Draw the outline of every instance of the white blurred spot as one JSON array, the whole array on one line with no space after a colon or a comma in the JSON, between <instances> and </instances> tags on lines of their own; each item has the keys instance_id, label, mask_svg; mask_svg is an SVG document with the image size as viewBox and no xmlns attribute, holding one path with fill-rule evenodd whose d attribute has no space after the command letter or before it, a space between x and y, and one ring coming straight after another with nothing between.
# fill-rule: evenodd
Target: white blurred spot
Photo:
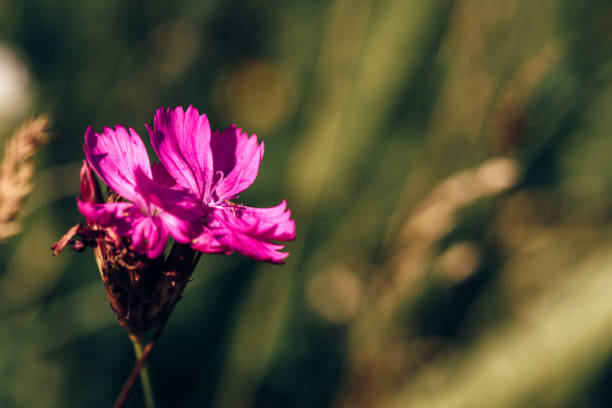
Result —
<instances>
[{"instance_id":1,"label":"white blurred spot","mask_svg":"<svg viewBox=\"0 0 612 408\"><path fill-rule=\"evenodd\" d=\"M31 78L27 66L18 55L10 48L6 45L0 43L0 129L8 124L7 122L13 121L23 115L29 107L31 102Z\"/></svg>"}]
</instances>

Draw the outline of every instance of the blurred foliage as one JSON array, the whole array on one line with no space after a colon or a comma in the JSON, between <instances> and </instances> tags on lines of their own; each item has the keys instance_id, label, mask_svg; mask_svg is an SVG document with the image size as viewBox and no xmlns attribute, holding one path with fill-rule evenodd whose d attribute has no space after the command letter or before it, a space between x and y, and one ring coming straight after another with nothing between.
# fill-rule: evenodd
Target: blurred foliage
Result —
<instances>
[{"instance_id":1,"label":"blurred foliage","mask_svg":"<svg viewBox=\"0 0 612 408\"><path fill-rule=\"evenodd\" d=\"M299 232L285 267L258 264L239 256L205 256L152 357L151 372L159 407L267 407L606 407L611 405L612 357L612 139L609 134L612 123L612 5L606 0L472 0L196 1L155 2L0 0L0 132L4 139L25 115L42 111L53 119L52 141L39 158L35 191L28 201L23 233L0 246L0 407L106 407L112 404L135 359L127 336L114 321L91 254L64 253L53 259L47 246L81 218L75 206L84 130L122 123L145 135L157 107L192 104L208 114L214 129L235 123L265 140L267 149L256 184L240 198L251 206L269 206L287 197ZM128 406L142 406L135 392Z\"/></svg>"}]
</instances>

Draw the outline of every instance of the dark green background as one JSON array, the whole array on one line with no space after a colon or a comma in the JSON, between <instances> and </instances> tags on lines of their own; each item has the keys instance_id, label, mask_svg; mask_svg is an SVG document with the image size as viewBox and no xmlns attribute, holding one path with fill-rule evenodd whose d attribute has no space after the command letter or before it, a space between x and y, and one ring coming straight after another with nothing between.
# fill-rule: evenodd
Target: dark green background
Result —
<instances>
[{"instance_id":1,"label":"dark green background","mask_svg":"<svg viewBox=\"0 0 612 408\"><path fill-rule=\"evenodd\" d=\"M612 202L612 5L606 0L489 0L175 1L0 1L0 41L18 56L29 72L31 107L2 124L4 136L27 114L44 113L52 118L52 142L38 155L35 191L27 202L23 232L0 246L0 407L107 407L112 404L134 361L130 341L111 315L91 252L52 257L47 246L81 219L75 205L84 129L120 124L134 128L142 137L158 106L193 105L207 114L214 129L235 123L265 140L266 151L256 183L239 198L245 205L270 206L286 198L296 221L298 238L287 246L291 254L285 267L266 266L238 256L204 256L149 363L159 407L605 407L612 404L612 305ZM410 222L422 208L433 207L430 194L448 179L498 156L511 158L520 172L517 181L501 194L475 194L458 205L447 228L426 239L411 234ZM137 387L128 406L143 406Z\"/></svg>"}]
</instances>

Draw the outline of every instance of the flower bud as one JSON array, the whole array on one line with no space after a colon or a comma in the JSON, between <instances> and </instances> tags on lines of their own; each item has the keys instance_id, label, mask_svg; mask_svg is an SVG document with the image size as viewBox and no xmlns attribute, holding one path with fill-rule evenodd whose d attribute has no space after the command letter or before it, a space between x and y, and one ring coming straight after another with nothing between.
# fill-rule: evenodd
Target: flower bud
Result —
<instances>
[{"instance_id":1,"label":"flower bud","mask_svg":"<svg viewBox=\"0 0 612 408\"><path fill-rule=\"evenodd\" d=\"M82 200L91 203L101 203L103 202L101 190L98 182L93 173L91 168L85 159L83 160L83 164L81 168L80 175L80 191Z\"/></svg>"}]
</instances>

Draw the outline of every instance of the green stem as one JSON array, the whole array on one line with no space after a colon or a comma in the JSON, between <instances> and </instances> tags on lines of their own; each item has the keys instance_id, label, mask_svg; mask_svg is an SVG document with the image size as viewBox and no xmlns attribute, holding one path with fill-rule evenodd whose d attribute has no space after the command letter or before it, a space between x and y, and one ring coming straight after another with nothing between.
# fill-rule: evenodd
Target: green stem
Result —
<instances>
[{"instance_id":1,"label":"green stem","mask_svg":"<svg viewBox=\"0 0 612 408\"><path fill-rule=\"evenodd\" d=\"M153 392L146 364L140 369L140 376L143 394L144 399L146 408L155 408L155 404L154 399ZM132 341L137 361L138 361L142 358L144 349L141 340L135 338L131 336L129 337Z\"/></svg>"}]
</instances>

